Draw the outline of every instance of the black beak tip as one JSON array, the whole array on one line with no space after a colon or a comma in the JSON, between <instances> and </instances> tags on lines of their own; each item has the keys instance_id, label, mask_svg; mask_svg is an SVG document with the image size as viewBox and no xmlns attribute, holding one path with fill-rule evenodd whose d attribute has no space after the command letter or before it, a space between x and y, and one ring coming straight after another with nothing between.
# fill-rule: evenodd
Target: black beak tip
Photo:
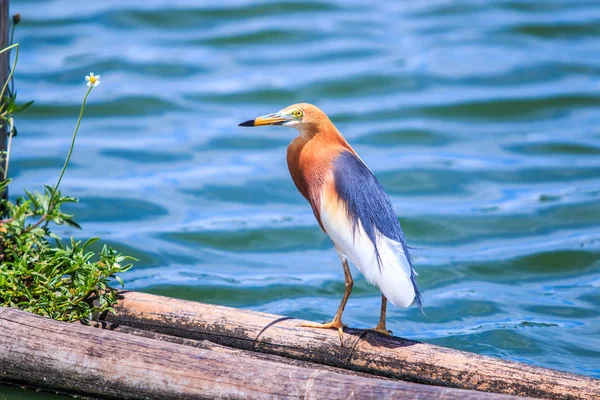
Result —
<instances>
[{"instance_id":1,"label":"black beak tip","mask_svg":"<svg viewBox=\"0 0 600 400\"><path fill-rule=\"evenodd\" d=\"M254 119L250 120L248 120L239 124L238 126L254 126Z\"/></svg>"}]
</instances>

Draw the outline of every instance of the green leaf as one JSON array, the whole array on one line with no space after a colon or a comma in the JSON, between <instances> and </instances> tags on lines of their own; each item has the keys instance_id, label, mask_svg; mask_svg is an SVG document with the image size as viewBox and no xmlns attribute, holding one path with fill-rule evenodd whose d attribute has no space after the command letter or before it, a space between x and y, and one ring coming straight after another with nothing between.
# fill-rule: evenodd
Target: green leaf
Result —
<instances>
[{"instance_id":1,"label":"green leaf","mask_svg":"<svg viewBox=\"0 0 600 400\"><path fill-rule=\"evenodd\" d=\"M68 217L64 217L63 215L63 221L70 226L80 229L82 229L80 225L72 219Z\"/></svg>"},{"instance_id":2,"label":"green leaf","mask_svg":"<svg viewBox=\"0 0 600 400\"><path fill-rule=\"evenodd\" d=\"M9 178L0 182L0 191L3 191L9 185L12 180L13 179Z\"/></svg>"},{"instance_id":3,"label":"green leaf","mask_svg":"<svg viewBox=\"0 0 600 400\"><path fill-rule=\"evenodd\" d=\"M32 100L30 101L25 103L21 105L15 105L13 111L16 112L20 112L26 109L31 106L34 102L34 100ZM16 97L15 95L15 99L16 101Z\"/></svg>"},{"instance_id":4,"label":"green leaf","mask_svg":"<svg viewBox=\"0 0 600 400\"><path fill-rule=\"evenodd\" d=\"M101 239L99 238L90 238L83 244L82 249L86 249L86 248L94 243L98 242Z\"/></svg>"}]
</instances>

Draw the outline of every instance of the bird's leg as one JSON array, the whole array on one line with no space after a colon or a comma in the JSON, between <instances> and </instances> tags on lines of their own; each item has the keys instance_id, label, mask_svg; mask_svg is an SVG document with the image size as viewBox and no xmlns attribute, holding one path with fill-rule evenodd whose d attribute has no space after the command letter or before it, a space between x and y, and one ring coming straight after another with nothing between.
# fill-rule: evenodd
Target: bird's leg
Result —
<instances>
[{"instance_id":1,"label":"bird's leg","mask_svg":"<svg viewBox=\"0 0 600 400\"><path fill-rule=\"evenodd\" d=\"M375 331L389 336L392 333L386 329L386 315L387 303L387 299L382 293L382 301L381 306L380 319L376 327L371 330Z\"/></svg>"},{"instance_id":2,"label":"bird's leg","mask_svg":"<svg viewBox=\"0 0 600 400\"><path fill-rule=\"evenodd\" d=\"M338 330L340 336L340 340L344 339L343 338L343 328L346 327L341 320L344 309L353 287L353 279L349 268L347 259L343 259L342 264L344 269L345 281L345 292L338 309L332 321L332 322L323 324L313 323L304 323L300 326L306 327L319 328L333 328Z\"/></svg>"}]
</instances>

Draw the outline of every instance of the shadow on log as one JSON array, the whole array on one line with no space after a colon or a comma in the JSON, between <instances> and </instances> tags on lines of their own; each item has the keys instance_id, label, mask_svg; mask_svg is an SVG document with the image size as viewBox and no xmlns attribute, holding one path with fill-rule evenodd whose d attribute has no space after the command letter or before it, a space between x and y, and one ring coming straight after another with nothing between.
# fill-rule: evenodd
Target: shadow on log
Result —
<instances>
[{"instance_id":1,"label":"shadow on log","mask_svg":"<svg viewBox=\"0 0 600 400\"><path fill-rule=\"evenodd\" d=\"M343 348L336 331L304 328L299 326L303 321L264 313L212 305L135 292L121 292L121 299L115 309L117 314L105 316L107 322L184 338L208 341L230 347L261 352L403 380L442 386L535 397L562 399L589 399L600 398L600 380L588 377L460 351L394 337L387 337L373 332L349 329L345 331Z\"/></svg>"},{"instance_id":2,"label":"shadow on log","mask_svg":"<svg viewBox=\"0 0 600 400\"><path fill-rule=\"evenodd\" d=\"M308 368L240 356L229 351L215 351L161 341L145 337L56 321L36 316L16 309L0 308L0 380L96 396L138 399L270 399L274 398L317 399L393 399L437 399L492 400L514 398L510 396L415 384L406 382L346 375L318 368Z\"/></svg>"}]
</instances>

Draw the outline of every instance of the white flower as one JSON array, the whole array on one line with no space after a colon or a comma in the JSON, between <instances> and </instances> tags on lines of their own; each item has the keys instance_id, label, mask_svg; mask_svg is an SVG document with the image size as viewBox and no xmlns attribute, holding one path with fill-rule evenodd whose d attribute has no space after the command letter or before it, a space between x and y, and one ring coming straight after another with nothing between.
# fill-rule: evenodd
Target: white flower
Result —
<instances>
[{"instance_id":1,"label":"white flower","mask_svg":"<svg viewBox=\"0 0 600 400\"><path fill-rule=\"evenodd\" d=\"M90 72L89 76L86 76L85 79L87 82L87 86L89 87L93 85L95 87L99 85L100 83L100 75L94 75L94 73L92 72Z\"/></svg>"}]
</instances>

